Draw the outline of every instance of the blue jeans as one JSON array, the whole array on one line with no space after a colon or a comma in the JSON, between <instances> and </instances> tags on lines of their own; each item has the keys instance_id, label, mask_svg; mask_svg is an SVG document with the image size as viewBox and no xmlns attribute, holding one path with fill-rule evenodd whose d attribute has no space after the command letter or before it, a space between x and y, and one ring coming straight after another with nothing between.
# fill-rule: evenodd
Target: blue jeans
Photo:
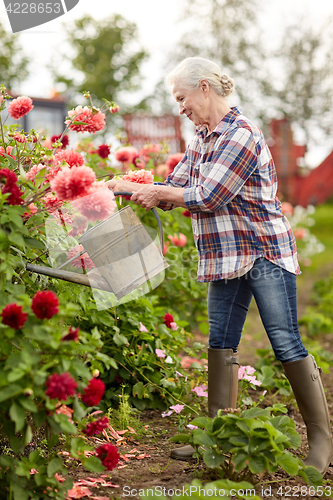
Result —
<instances>
[{"instance_id":1,"label":"blue jeans","mask_svg":"<svg viewBox=\"0 0 333 500\"><path fill-rule=\"evenodd\" d=\"M295 275L261 257L256 260L252 269L242 277L229 280L210 281L208 292L209 342L209 348L221 349L232 348L235 353L239 344L243 327L251 300L254 296L263 324L277 359L284 363L298 360L304 358L308 354L303 345L299 332L297 318L296 275Z\"/></svg>"}]
</instances>

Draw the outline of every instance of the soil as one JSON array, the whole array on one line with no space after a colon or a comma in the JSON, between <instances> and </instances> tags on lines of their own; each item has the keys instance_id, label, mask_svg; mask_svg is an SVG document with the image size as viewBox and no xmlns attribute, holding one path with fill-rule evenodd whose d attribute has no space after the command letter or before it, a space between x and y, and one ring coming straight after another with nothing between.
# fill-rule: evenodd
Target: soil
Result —
<instances>
[{"instance_id":1,"label":"soil","mask_svg":"<svg viewBox=\"0 0 333 500\"><path fill-rule=\"evenodd\" d=\"M202 482L213 481L203 463L195 460L188 462L179 461L169 458L170 450L176 446L180 446L169 441L170 437L178 433L176 423L168 418L162 418L160 412L150 410L142 413L141 418L143 425L147 426L147 432L143 437L137 438L133 433L127 437L119 447L121 455L130 454L126 461L122 460L123 465L108 473L105 480L112 483L116 487L106 486L94 487L88 486L92 494L91 498L103 497L107 499L121 498L140 499L143 495L143 490L148 488L155 489L156 494L160 496L162 491L166 493L182 489L183 485L188 484L195 478L200 478ZM301 478L292 479L280 468L275 474L266 474L255 487L257 495L263 499L279 500L283 498L302 498L306 500L322 498L321 492L314 493L313 488L309 489ZM241 365L254 365L257 359L256 349L269 347L268 341L255 306L251 304L240 348ZM304 314L306 306L311 304L311 292L314 282L326 276L333 268L333 264L328 264L325 269L321 269L321 274L312 277L309 273L298 290L299 317ZM294 453L303 458L307 452L307 443L305 426L297 409L291 405L289 409L288 415L295 420L297 430L302 438L302 446ZM333 416L333 379L332 374L322 374L322 380L325 388L328 405L331 416ZM69 473L73 480L77 482L91 478L97 478L102 475L87 472L79 468L70 468ZM333 466L328 469L324 478L323 489L332 489L332 494L327 497L333 499ZM319 336L324 348L333 353L333 334ZM197 332L195 340L206 342L207 338Z\"/></svg>"}]
</instances>

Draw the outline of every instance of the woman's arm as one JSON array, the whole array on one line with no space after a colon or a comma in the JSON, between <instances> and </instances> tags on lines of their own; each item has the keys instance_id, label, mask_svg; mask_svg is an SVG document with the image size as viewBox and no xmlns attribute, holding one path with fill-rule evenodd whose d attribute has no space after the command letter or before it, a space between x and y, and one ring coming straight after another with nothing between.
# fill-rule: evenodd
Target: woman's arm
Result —
<instances>
[{"instance_id":1,"label":"woman's arm","mask_svg":"<svg viewBox=\"0 0 333 500\"><path fill-rule=\"evenodd\" d=\"M115 192L120 191L126 191L134 193L131 198L132 201L142 206L147 210L149 210L153 207L158 206L160 202L168 202L178 207L187 208L184 199L184 188L177 188L168 186L151 184L141 184L120 180L111 180L106 183L107 187Z\"/></svg>"}]
</instances>

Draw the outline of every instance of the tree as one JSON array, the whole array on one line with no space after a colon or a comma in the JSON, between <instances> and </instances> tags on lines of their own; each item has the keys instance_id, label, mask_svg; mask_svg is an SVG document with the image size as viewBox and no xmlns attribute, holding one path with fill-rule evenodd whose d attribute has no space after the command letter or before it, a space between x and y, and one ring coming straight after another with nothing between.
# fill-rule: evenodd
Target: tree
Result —
<instances>
[{"instance_id":1,"label":"tree","mask_svg":"<svg viewBox=\"0 0 333 500\"><path fill-rule=\"evenodd\" d=\"M19 43L19 35L7 33L0 21L0 83L3 83L7 89L14 90L17 85L27 78L28 74L27 68L29 60L23 53L23 51Z\"/></svg>"},{"instance_id":2,"label":"tree","mask_svg":"<svg viewBox=\"0 0 333 500\"><path fill-rule=\"evenodd\" d=\"M68 92L78 92L89 91L93 99L99 101L105 98L124 105L123 94L136 89L140 82L140 66L143 60L147 57L147 53L139 46L136 33L136 25L127 21L121 16L117 14L98 22L90 16L84 16L66 28L68 41L74 50L74 57L64 56L71 61L71 65L77 72L77 78L69 78L65 75L56 74L56 81L64 83Z\"/></svg>"},{"instance_id":3,"label":"tree","mask_svg":"<svg viewBox=\"0 0 333 500\"><path fill-rule=\"evenodd\" d=\"M328 21L325 26L315 30L311 22L303 19L298 21L295 25L286 27L282 43L275 55L279 71L274 79L274 88L273 92L277 100L277 111L286 115L302 132L302 139L307 144L315 143L319 136L331 136L333 124L333 82L332 78L333 72L333 61L332 57L333 41L330 35L332 31L332 20Z\"/></svg>"},{"instance_id":4,"label":"tree","mask_svg":"<svg viewBox=\"0 0 333 500\"><path fill-rule=\"evenodd\" d=\"M265 106L261 105L260 96L267 85L267 80L264 62L265 54L261 40L261 33L257 14L260 10L261 0L208 0L204 3L200 0L186 0L184 12L184 16L190 27L177 44L169 63L170 70L178 62L186 57L199 56L208 58L219 64L223 71L235 80L238 95L244 109L251 116L258 118L265 116Z\"/></svg>"}]
</instances>

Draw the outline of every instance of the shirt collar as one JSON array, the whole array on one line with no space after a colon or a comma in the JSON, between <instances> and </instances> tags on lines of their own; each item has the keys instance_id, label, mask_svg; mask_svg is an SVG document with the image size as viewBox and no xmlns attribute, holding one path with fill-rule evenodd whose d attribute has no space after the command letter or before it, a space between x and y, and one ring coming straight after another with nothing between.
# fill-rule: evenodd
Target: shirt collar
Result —
<instances>
[{"instance_id":1,"label":"shirt collar","mask_svg":"<svg viewBox=\"0 0 333 500\"><path fill-rule=\"evenodd\" d=\"M214 133L220 135L227 129L229 124L233 123L236 119L241 113L240 107L236 106L231 108L230 112L226 114L211 133L210 135ZM202 140L206 138L207 134L207 130L206 126L201 126L196 129L196 133L198 137Z\"/></svg>"}]
</instances>

